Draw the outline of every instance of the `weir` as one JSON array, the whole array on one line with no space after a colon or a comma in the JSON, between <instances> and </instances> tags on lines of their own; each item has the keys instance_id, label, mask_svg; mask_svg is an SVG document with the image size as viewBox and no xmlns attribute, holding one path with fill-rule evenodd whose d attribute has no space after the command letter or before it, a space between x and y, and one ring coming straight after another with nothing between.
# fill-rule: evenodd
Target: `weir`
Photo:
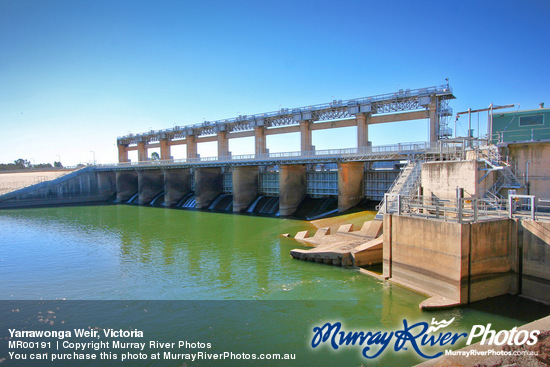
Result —
<instances>
[{"instance_id":1,"label":"weir","mask_svg":"<svg viewBox=\"0 0 550 367\"><path fill-rule=\"evenodd\" d=\"M294 153L268 153L258 156L207 157L182 160L156 161L102 165L87 168L85 172L92 172L94 179L93 186L77 187L83 198L74 195L66 198L67 202L85 202L91 187L107 198L116 195L116 202L138 205L213 210L287 216L297 216L311 219L346 211L364 200L378 201L380 195L388 189L392 182L388 175L397 176L399 169L395 168L400 161L420 157L444 160L465 156L461 145L438 143L405 143L387 146L370 146L363 149L349 149ZM0 199L0 207L18 207L24 202L15 200L4 200ZM80 178L76 178L64 185L75 186ZM384 171L384 162L393 168L392 172ZM366 187L375 187L378 191L371 194ZM10 195L16 197L17 193Z\"/></svg>"}]
</instances>

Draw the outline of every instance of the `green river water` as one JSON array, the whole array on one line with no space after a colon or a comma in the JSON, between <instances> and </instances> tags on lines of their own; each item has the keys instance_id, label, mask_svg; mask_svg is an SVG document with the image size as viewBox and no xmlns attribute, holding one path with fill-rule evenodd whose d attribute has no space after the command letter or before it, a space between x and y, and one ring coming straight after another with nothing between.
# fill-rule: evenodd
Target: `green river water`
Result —
<instances>
[{"instance_id":1,"label":"green river water","mask_svg":"<svg viewBox=\"0 0 550 367\"><path fill-rule=\"evenodd\" d=\"M16 360L8 356L9 329L34 330L71 330L75 328L141 330L145 333L142 341L156 340L164 342L189 341L211 343L213 352L272 353L295 353L296 361L254 361L243 359L218 361L134 360L121 365L166 366L254 365L288 365L351 366L370 365L410 366L425 360L409 349L396 352L388 350L372 361L361 356L362 347L348 346L334 350L325 345L314 349L310 348L313 327L340 320L347 331L355 330L374 331L403 329L403 320L414 322L456 318L453 327L458 332L469 332L472 325L492 323L494 329L508 329L548 314L548 308L514 297L503 297L466 307L434 312L422 312L417 308L424 296L361 274L354 270L294 260L289 256L290 250L300 246L293 240L280 235L314 228L307 221L121 205L111 205L0 211L0 366L28 366L30 361ZM120 361L73 361L44 365L120 365ZM152 354L167 350L147 347L145 352ZM114 353L122 353L126 350L110 350Z\"/></svg>"}]
</instances>

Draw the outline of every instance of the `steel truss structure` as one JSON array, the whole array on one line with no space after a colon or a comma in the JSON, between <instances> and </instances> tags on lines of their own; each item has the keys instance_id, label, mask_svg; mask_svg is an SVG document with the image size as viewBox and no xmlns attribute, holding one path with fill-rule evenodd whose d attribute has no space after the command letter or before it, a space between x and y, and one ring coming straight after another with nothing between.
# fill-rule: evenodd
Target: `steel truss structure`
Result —
<instances>
[{"instance_id":1,"label":"steel truss structure","mask_svg":"<svg viewBox=\"0 0 550 367\"><path fill-rule=\"evenodd\" d=\"M278 111L249 115L243 115L233 118L184 126L176 126L170 129L158 130L152 130L148 132L117 137L117 144L122 145L137 144L138 142L153 143L162 140L182 139L188 136L201 136L214 135L223 131L228 132L249 131L257 127L275 127L299 124L300 121L320 121L353 118L358 114L375 114L395 113L426 109L435 100L439 124L439 136L443 137L447 135L445 118L452 116L452 111L448 106L448 101L455 98L450 85L443 85L410 90L399 90L398 92L348 100L334 100L329 103L291 109L285 108Z\"/></svg>"}]
</instances>

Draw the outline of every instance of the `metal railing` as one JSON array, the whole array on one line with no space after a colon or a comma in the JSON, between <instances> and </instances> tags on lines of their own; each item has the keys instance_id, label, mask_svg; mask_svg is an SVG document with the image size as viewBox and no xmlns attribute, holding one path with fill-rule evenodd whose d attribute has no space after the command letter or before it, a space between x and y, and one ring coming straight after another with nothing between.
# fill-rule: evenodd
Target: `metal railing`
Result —
<instances>
[{"instance_id":1,"label":"metal railing","mask_svg":"<svg viewBox=\"0 0 550 367\"><path fill-rule=\"evenodd\" d=\"M96 167L105 168L144 167L174 165L199 165L207 163L217 163L224 164L254 162L267 162L271 161L276 165L277 161L296 160L298 161L303 160L321 161L325 159L330 162L337 159L346 160L383 159L399 156L415 156L428 154L445 156L449 155L464 154L463 144L449 143L442 141L438 142L412 142L387 145L325 150L302 151L256 154L189 158L181 159L159 160L153 160L133 162L126 162L96 165Z\"/></svg>"},{"instance_id":2,"label":"metal railing","mask_svg":"<svg viewBox=\"0 0 550 367\"><path fill-rule=\"evenodd\" d=\"M292 119L294 114L299 113L307 113L332 109L347 109L348 106L367 104L388 102L410 98L415 98L432 95L441 96L452 95L452 88L448 85L443 85L414 89L400 90L396 92L346 100L334 100L331 102L303 107L285 108L275 111L249 115L242 115L237 117L224 119L215 121L209 121L166 129L158 130L152 130L148 132L119 136L117 140L122 141L127 140L132 141L141 138L158 138L164 134L183 133L183 131L204 130L210 133L214 133L218 131L227 131L226 127L230 128L242 124L246 125L245 129L249 129L255 125L253 122L271 119L284 116ZM297 124L298 120L293 122Z\"/></svg>"},{"instance_id":3,"label":"metal railing","mask_svg":"<svg viewBox=\"0 0 550 367\"><path fill-rule=\"evenodd\" d=\"M508 199L484 199L468 198L442 199L435 196L403 195L386 193L384 200L384 213L416 217L420 217L451 222L468 223L508 218L528 218L534 220L550 220L550 199L537 198L532 195L509 195Z\"/></svg>"},{"instance_id":4,"label":"metal railing","mask_svg":"<svg viewBox=\"0 0 550 367\"><path fill-rule=\"evenodd\" d=\"M510 142L536 141L543 140L550 140L550 127L539 127L529 129L529 128L509 130L499 131L492 134L491 139L492 142L498 144Z\"/></svg>"}]
</instances>

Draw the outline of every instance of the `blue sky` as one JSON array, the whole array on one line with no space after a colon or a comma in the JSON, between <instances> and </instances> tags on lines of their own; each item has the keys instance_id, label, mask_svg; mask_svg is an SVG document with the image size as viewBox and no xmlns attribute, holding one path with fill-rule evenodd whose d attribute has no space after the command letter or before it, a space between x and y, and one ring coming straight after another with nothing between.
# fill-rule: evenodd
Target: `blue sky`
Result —
<instances>
[{"instance_id":1,"label":"blue sky","mask_svg":"<svg viewBox=\"0 0 550 367\"><path fill-rule=\"evenodd\" d=\"M546 1L284 1L50 1L0 0L0 123L3 139L0 162L7 163L19 158L50 163L59 158L66 165L95 160L104 163L117 161L116 136L237 116L328 102L334 99L347 99L443 84L448 77L457 99L450 103L455 112L497 104L520 103L520 109L537 108L540 102L550 103L549 54L548 50L550 2ZM370 135L373 145L427 140L427 121L371 126ZM356 144L355 130L348 128L340 131L314 133L314 143L318 149L351 147ZM268 148L272 151L290 151L299 149L299 136L269 137ZM253 153L252 139L231 140L230 149L234 154ZM202 156L215 155L215 144L201 144L198 149ZM483 127L487 116L483 114L479 117ZM184 157L175 148L174 157ZM468 120L460 118L463 127Z\"/></svg>"}]
</instances>

